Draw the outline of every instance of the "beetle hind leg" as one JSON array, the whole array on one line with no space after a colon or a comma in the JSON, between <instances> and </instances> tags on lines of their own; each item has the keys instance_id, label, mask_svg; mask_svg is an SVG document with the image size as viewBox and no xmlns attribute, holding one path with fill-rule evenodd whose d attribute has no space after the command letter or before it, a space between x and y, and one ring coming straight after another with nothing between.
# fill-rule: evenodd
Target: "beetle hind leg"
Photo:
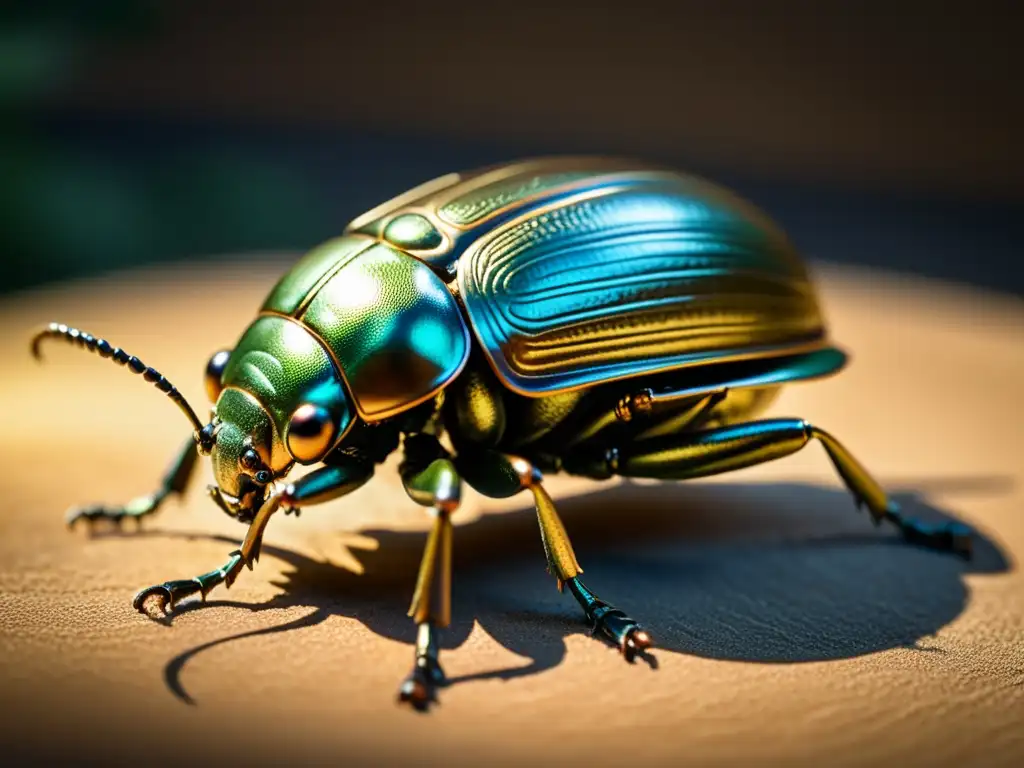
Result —
<instances>
[{"instance_id":1,"label":"beetle hind leg","mask_svg":"<svg viewBox=\"0 0 1024 768\"><path fill-rule=\"evenodd\" d=\"M954 522L937 525L930 525L903 515L898 504L889 498L875 480L836 438L818 427L806 423L806 428L809 438L815 438L822 444L841 478L853 495L858 507L866 504L876 525L886 521L896 526L907 541L940 550L954 552L967 558L971 555L972 533L967 526Z\"/></svg>"},{"instance_id":2,"label":"beetle hind leg","mask_svg":"<svg viewBox=\"0 0 1024 768\"><path fill-rule=\"evenodd\" d=\"M654 644L651 636L638 622L631 618L623 611L605 602L590 591L577 576L566 580L566 586L583 609L586 616L592 625L592 634L601 636L619 649L625 659L632 663L637 655L645 653Z\"/></svg>"},{"instance_id":3,"label":"beetle hind leg","mask_svg":"<svg viewBox=\"0 0 1024 768\"><path fill-rule=\"evenodd\" d=\"M613 475L670 480L692 479L748 467L795 453L813 439L819 440L858 505L866 505L876 525L886 521L896 526L906 540L936 549L955 552L965 557L971 555L971 530L957 522L933 526L902 516L897 504L890 499L878 483L841 443L829 433L800 419L774 419L734 424L714 429L665 436L616 448L598 448L578 451L563 458L563 467L567 472L593 477L609 477Z\"/></svg>"}]
</instances>

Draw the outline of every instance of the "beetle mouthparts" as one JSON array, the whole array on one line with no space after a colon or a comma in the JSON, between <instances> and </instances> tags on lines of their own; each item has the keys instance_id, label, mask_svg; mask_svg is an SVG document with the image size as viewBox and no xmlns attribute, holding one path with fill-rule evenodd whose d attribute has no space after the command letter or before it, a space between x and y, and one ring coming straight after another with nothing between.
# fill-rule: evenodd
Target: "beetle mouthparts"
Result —
<instances>
[{"instance_id":1,"label":"beetle mouthparts","mask_svg":"<svg viewBox=\"0 0 1024 768\"><path fill-rule=\"evenodd\" d=\"M265 499L265 493L259 493L263 488L258 488L246 493L240 498L227 494L215 485L208 485L207 490L211 498L221 510L231 517L241 522L247 523L251 521L253 517Z\"/></svg>"}]
</instances>

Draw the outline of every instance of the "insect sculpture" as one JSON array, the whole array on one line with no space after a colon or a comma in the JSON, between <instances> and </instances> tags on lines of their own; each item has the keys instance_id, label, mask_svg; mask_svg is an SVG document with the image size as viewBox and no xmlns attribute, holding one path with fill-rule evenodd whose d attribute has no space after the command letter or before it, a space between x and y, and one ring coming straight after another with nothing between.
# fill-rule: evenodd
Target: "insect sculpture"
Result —
<instances>
[{"instance_id":1,"label":"insect sculpture","mask_svg":"<svg viewBox=\"0 0 1024 768\"><path fill-rule=\"evenodd\" d=\"M143 376L185 412L193 432L156 491L122 506L73 510L69 521L149 517L171 496L184 492L200 455L210 456L217 485L208 489L215 505L249 527L240 547L211 572L146 588L134 598L138 610L171 609L181 599L232 584L244 566L253 567L270 516L334 500L365 484L388 455L401 450L400 476L409 497L434 515L409 613L419 628L413 670L400 687L399 699L426 708L445 679L438 658L438 631L449 623L453 516L464 483L490 498L532 494L549 571L578 602L594 629L630 659L652 646L651 636L626 612L603 601L584 584L574 550L542 478L557 471L600 480L617 476L685 481L785 457L818 440L851 493L877 523L891 522L909 541L968 554L971 531L956 524L929 526L903 516L876 481L832 434L799 418L758 419L783 385L825 377L842 369L847 355L830 343L808 271L783 232L761 212L727 191L696 178L629 161L587 158L530 161L431 180L355 219L341 236L311 251L280 279L235 345L210 357L204 377L213 415L206 424L164 376L104 339L55 323L35 336L33 350L50 337L73 343ZM285 479L295 465L320 465L292 483Z\"/></svg>"}]
</instances>

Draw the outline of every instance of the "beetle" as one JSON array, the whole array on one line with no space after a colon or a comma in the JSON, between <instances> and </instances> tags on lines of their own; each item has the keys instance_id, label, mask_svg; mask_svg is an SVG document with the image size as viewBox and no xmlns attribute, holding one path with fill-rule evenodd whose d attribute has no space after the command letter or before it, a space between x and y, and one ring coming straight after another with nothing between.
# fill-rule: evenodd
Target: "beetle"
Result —
<instances>
[{"instance_id":1,"label":"beetle","mask_svg":"<svg viewBox=\"0 0 1024 768\"><path fill-rule=\"evenodd\" d=\"M409 613L418 627L413 669L400 686L398 700L426 708L445 679L438 657L438 632L449 623L453 515L464 484L491 498L532 493L549 572L578 601L592 627L631 661L652 646L651 636L638 622L585 587L570 539L543 484L544 474L561 472L599 480L616 477L684 480L734 470L789 455L817 439L859 506L866 505L874 524L893 523L909 541L970 556L971 531L958 523L930 526L906 516L835 436L799 418L759 418L783 385L828 377L844 367L848 355L830 342L808 270L785 233L760 210L721 186L662 167L623 159L572 157L535 159L432 179L354 219L340 236L308 252L276 284L233 348L212 355L204 375L212 416L205 425L178 390L157 371L102 338L53 322L32 338L34 354L48 337L73 343L145 377L182 409L194 430L156 491L121 506L75 508L68 522L149 518L169 496L184 493L200 454L211 458L216 484L208 490L217 507L248 526L243 542L223 566L194 578L170 581L139 591L133 605L147 615L232 581L256 561L270 516L336 499L365 484L388 455L401 450L399 473L407 495L434 515ZM285 478L296 465L316 467L291 483Z\"/></svg>"}]
</instances>

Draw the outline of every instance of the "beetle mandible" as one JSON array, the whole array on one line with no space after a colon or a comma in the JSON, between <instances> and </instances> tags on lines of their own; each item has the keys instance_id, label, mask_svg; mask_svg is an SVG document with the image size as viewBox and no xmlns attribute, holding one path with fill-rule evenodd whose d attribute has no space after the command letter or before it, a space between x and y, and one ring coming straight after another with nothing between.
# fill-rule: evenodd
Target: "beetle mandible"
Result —
<instances>
[{"instance_id":1,"label":"beetle mandible","mask_svg":"<svg viewBox=\"0 0 1024 768\"><path fill-rule=\"evenodd\" d=\"M211 356L204 377L213 415L206 425L163 375L107 341L61 324L51 324L33 338L34 354L44 338L61 338L127 367L167 394L188 417L194 431L156 491L121 506L72 509L68 522L150 517L169 496L184 493L199 455L210 456L217 485L209 488L213 502L249 527L243 541L222 567L194 578L167 582L138 592L133 605L145 613L154 600L166 611L183 598L232 584L244 566L253 567L270 516L335 499L365 484L388 455L401 449L400 478L409 497L434 515L409 613L418 626L413 670L400 686L399 699L425 708L445 679L438 658L438 631L449 623L452 522L463 482L490 498L532 493L547 563L559 589L568 589L598 632L630 659L652 646L651 637L636 621L586 588L568 535L543 484L543 473L683 480L734 470L792 454L817 439L859 505L866 505L875 524L891 522L912 542L970 555L970 531L957 523L931 527L907 517L835 436L799 418L758 419L783 384L825 377L844 367L846 354L830 343L809 274L784 232L754 206L707 181L643 163L602 157L530 160L431 180L353 220L340 236L308 253L280 279L234 347ZM320 466L293 482L285 479L295 464Z\"/></svg>"}]
</instances>

